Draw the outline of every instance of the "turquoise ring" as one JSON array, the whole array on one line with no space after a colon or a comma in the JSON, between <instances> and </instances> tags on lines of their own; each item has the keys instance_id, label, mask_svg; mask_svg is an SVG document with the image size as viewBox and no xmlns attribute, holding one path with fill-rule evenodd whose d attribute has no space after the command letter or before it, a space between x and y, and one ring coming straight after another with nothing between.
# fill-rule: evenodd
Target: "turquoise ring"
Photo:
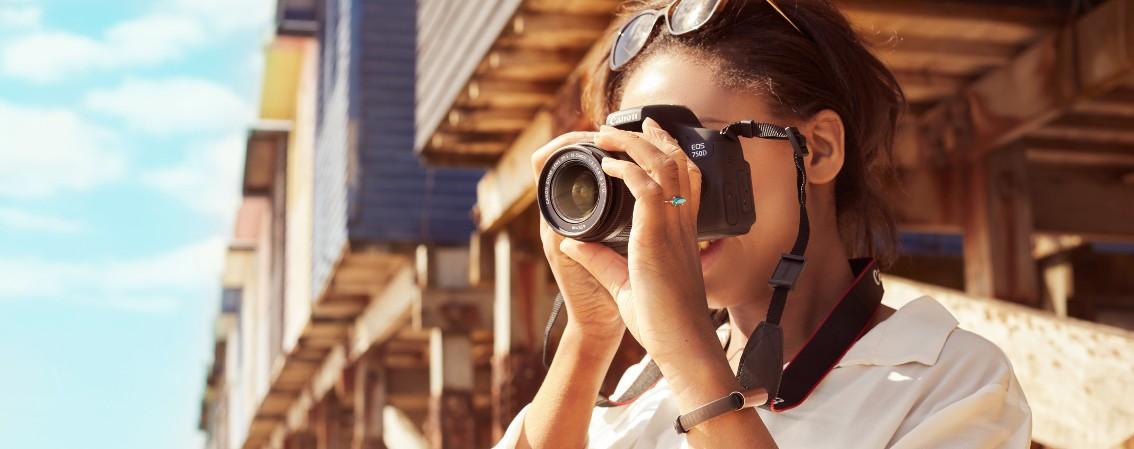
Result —
<instances>
[{"instance_id":1,"label":"turquoise ring","mask_svg":"<svg viewBox=\"0 0 1134 449\"><path fill-rule=\"evenodd\" d=\"M685 204L687 201L687 199L681 196L674 196L673 198L668 200L664 200L664 202L669 204L673 206L679 206Z\"/></svg>"}]
</instances>

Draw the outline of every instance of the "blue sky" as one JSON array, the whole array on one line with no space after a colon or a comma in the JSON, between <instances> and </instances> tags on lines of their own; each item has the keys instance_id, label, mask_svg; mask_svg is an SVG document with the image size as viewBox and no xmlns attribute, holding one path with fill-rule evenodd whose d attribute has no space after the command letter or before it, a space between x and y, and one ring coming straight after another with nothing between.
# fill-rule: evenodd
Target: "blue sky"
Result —
<instances>
[{"instance_id":1,"label":"blue sky","mask_svg":"<svg viewBox=\"0 0 1134 449\"><path fill-rule=\"evenodd\" d=\"M0 431L5 449L76 448L200 448L203 440L196 430L197 411L211 349L212 323L218 304L221 255L238 199L244 135L255 113L263 47L269 34L272 0L0 0L0 390Z\"/></svg>"}]
</instances>

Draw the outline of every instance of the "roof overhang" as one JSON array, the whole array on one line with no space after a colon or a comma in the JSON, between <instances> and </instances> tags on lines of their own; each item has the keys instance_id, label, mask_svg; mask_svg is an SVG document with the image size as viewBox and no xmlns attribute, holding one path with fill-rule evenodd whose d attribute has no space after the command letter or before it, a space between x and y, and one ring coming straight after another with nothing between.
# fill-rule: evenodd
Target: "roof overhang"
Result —
<instances>
[{"instance_id":1,"label":"roof overhang","mask_svg":"<svg viewBox=\"0 0 1134 449\"><path fill-rule=\"evenodd\" d=\"M286 144L292 125L292 121L272 120L258 122L249 132L246 144L245 164L243 176L243 195L262 195L268 192L272 184L275 173L275 158L280 156L286 148Z\"/></svg>"},{"instance_id":2,"label":"roof overhang","mask_svg":"<svg viewBox=\"0 0 1134 449\"><path fill-rule=\"evenodd\" d=\"M486 53L464 56L480 59L470 77L451 81L464 85L436 123L424 123L415 147L419 155L429 164L493 165L533 122L537 112L562 100L555 97L590 48L603 45L619 2L612 0L523 0ZM866 36L878 39L877 54L894 71L906 91L912 110L923 110L942 99L955 95L976 76L1009 63L1023 47L1064 23L1067 15L1057 8L1038 8L959 1L942 2L889 0L841 0L836 2L856 27L867 31ZM578 115L578 97L571 106Z\"/></svg>"}]
</instances>

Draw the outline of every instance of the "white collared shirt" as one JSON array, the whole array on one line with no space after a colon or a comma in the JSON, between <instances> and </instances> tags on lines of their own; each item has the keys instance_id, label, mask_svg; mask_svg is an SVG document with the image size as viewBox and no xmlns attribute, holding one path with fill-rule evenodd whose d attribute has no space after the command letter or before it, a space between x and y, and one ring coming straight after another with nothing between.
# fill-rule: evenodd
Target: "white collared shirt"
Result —
<instances>
[{"instance_id":1,"label":"white collared shirt","mask_svg":"<svg viewBox=\"0 0 1134 449\"><path fill-rule=\"evenodd\" d=\"M1029 448L1032 414L1008 360L998 347L974 333L958 328L956 318L934 299L926 295L907 304L863 335L801 405L779 413L757 408L758 413L781 449L842 448L850 449L905 448ZM588 447L619 449L672 449L688 447L685 436L673 431L673 422L679 412L669 386L664 379L628 406L593 409L588 432ZM496 448L516 447L527 406L509 426ZM626 370L616 388L614 398L623 392L648 362L648 358Z\"/></svg>"}]
</instances>

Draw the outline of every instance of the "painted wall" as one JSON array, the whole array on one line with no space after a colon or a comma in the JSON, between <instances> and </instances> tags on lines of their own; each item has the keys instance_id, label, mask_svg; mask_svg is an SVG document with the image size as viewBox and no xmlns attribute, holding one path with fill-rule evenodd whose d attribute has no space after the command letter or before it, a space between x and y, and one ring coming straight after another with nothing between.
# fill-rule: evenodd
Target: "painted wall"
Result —
<instances>
[{"instance_id":1,"label":"painted wall","mask_svg":"<svg viewBox=\"0 0 1134 449\"><path fill-rule=\"evenodd\" d=\"M295 93L294 119L287 150L287 175L286 226L287 230L285 292L285 317L282 350L287 353L294 349L303 327L309 319L311 311L312 246L313 230L313 192L315 129L315 114L318 60L318 46L313 38L293 37L300 41L301 63L297 68L298 72L296 83L292 88Z\"/></svg>"}]
</instances>

